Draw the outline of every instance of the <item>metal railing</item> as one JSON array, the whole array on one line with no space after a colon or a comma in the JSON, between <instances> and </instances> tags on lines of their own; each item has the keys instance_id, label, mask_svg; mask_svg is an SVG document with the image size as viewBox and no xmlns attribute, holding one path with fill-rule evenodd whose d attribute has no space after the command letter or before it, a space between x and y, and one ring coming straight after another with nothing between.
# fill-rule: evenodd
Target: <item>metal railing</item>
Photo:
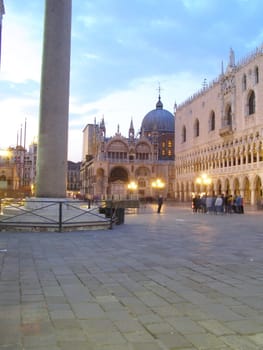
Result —
<instances>
[{"instance_id":1,"label":"metal railing","mask_svg":"<svg viewBox=\"0 0 263 350\"><path fill-rule=\"evenodd\" d=\"M107 228L111 229L116 219L113 214L107 216L99 209L105 204L101 201L92 202L76 200L54 200L30 199L31 198L25 200L11 199L0 199L0 230L13 229L26 229L39 231L44 230L48 230L59 231L77 229L84 229Z\"/></svg>"}]
</instances>

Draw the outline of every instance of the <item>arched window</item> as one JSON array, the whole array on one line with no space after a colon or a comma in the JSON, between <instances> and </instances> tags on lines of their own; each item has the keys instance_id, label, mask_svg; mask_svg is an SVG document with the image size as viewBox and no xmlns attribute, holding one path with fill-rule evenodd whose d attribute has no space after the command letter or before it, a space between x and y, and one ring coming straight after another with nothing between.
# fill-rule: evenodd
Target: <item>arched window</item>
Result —
<instances>
[{"instance_id":1,"label":"arched window","mask_svg":"<svg viewBox=\"0 0 263 350\"><path fill-rule=\"evenodd\" d=\"M226 123L227 126L231 126L232 124L232 112L231 107L229 104L226 109L226 115L225 119Z\"/></svg>"},{"instance_id":2,"label":"arched window","mask_svg":"<svg viewBox=\"0 0 263 350\"><path fill-rule=\"evenodd\" d=\"M215 130L215 112L213 111L211 111L209 121L209 130L211 131Z\"/></svg>"},{"instance_id":3,"label":"arched window","mask_svg":"<svg viewBox=\"0 0 263 350\"><path fill-rule=\"evenodd\" d=\"M259 82L259 71L258 66L256 66L254 72L255 80L255 84L258 84Z\"/></svg>"},{"instance_id":4,"label":"arched window","mask_svg":"<svg viewBox=\"0 0 263 350\"><path fill-rule=\"evenodd\" d=\"M247 81L246 76L244 73L242 80L242 89L244 92L247 88Z\"/></svg>"},{"instance_id":5,"label":"arched window","mask_svg":"<svg viewBox=\"0 0 263 350\"><path fill-rule=\"evenodd\" d=\"M194 125L194 136L197 137L199 136L199 121L200 120L196 119Z\"/></svg>"},{"instance_id":6,"label":"arched window","mask_svg":"<svg viewBox=\"0 0 263 350\"><path fill-rule=\"evenodd\" d=\"M186 142L186 128L187 127L183 126L182 131L182 142Z\"/></svg>"},{"instance_id":7,"label":"arched window","mask_svg":"<svg viewBox=\"0 0 263 350\"><path fill-rule=\"evenodd\" d=\"M254 114L255 112L255 95L254 91L251 91L248 96L248 115Z\"/></svg>"}]
</instances>

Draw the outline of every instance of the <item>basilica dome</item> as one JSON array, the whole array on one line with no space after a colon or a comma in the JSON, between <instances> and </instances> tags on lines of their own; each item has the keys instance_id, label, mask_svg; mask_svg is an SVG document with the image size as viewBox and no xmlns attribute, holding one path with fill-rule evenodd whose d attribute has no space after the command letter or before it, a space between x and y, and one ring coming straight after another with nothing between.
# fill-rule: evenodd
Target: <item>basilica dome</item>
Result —
<instances>
[{"instance_id":1,"label":"basilica dome","mask_svg":"<svg viewBox=\"0 0 263 350\"><path fill-rule=\"evenodd\" d=\"M173 133L175 129L175 119L173 114L163 108L163 105L159 95L159 99L156 105L156 109L153 110L147 113L143 119L141 126L142 133L154 131L163 132L171 132Z\"/></svg>"}]
</instances>

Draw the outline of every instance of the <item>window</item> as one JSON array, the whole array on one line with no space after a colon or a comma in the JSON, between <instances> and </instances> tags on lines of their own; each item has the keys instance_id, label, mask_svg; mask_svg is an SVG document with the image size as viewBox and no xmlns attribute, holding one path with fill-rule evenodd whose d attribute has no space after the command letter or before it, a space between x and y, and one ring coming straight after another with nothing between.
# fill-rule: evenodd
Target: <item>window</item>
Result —
<instances>
[{"instance_id":1,"label":"window","mask_svg":"<svg viewBox=\"0 0 263 350\"><path fill-rule=\"evenodd\" d=\"M244 73L242 80L242 90L245 91L247 87L247 81L246 76Z\"/></svg>"},{"instance_id":2,"label":"window","mask_svg":"<svg viewBox=\"0 0 263 350\"><path fill-rule=\"evenodd\" d=\"M209 130L211 131L215 130L215 112L213 111L211 111L209 121Z\"/></svg>"},{"instance_id":3,"label":"window","mask_svg":"<svg viewBox=\"0 0 263 350\"><path fill-rule=\"evenodd\" d=\"M182 131L182 142L186 142L186 128L187 127L183 126Z\"/></svg>"},{"instance_id":4,"label":"window","mask_svg":"<svg viewBox=\"0 0 263 350\"><path fill-rule=\"evenodd\" d=\"M254 72L255 80L255 84L258 84L259 82L259 70L257 66L256 65Z\"/></svg>"},{"instance_id":5,"label":"window","mask_svg":"<svg viewBox=\"0 0 263 350\"><path fill-rule=\"evenodd\" d=\"M226 114L226 124L227 126L231 126L232 124L232 112L230 104L228 107L227 105Z\"/></svg>"},{"instance_id":6,"label":"window","mask_svg":"<svg viewBox=\"0 0 263 350\"><path fill-rule=\"evenodd\" d=\"M194 125L194 136L197 137L199 136L199 121L200 120L196 119Z\"/></svg>"},{"instance_id":7,"label":"window","mask_svg":"<svg viewBox=\"0 0 263 350\"><path fill-rule=\"evenodd\" d=\"M254 91L251 91L249 95L248 96L248 115L254 114L255 112L255 95Z\"/></svg>"}]
</instances>

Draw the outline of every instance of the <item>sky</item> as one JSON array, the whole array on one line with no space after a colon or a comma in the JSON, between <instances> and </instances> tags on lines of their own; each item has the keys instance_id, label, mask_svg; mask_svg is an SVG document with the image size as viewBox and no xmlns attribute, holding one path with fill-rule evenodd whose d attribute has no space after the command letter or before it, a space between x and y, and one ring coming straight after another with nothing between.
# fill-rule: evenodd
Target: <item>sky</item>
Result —
<instances>
[{"instance_id":1,"label":"sky","mask_svg":"<svg viewBox=\"0 0 263 350\"><path fill-rule=\"evenodd\" d=\"M127 137L131 119L136 132L139 132L142 120L147 113L155 108L160 93L164 108L173 114L175 101L179 105L202 88L205 78L208 84L220 75L222 64L225 70L229 60L230 47L234 50L236 63L247 56L263 43L263 0L135 0L131 1L117 0L72 0L72 25L68 149L68 159L76 162L82 160L82 134L85 126L104 119L106 127L106 137L114 136L118 129L123 136ZM0 72L0 149L26 142L26 146L37 140L38 130L43 37L44 12L45 0L4 0L5 12L2 22L2 52Z\"/></svg>"}]
</instances>

